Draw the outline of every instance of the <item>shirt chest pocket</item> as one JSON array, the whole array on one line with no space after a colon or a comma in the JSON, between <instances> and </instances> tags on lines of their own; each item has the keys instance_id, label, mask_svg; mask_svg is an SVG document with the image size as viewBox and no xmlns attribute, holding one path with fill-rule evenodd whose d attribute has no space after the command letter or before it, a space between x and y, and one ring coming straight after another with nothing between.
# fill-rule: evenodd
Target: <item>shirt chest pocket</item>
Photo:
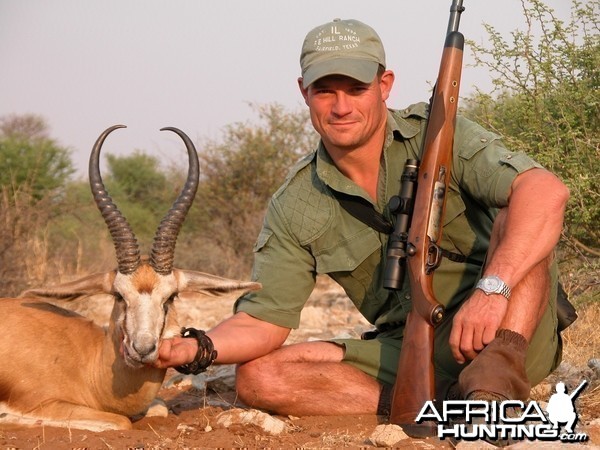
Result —
<instances>
[{"instance_id":1,"label":"shirt chest pocket","mask_svg":"<svg viewBox=\"0 0 600 450\"><path fill-rule=\"evenodd\" d=\"M355 270L368 259L367 258L382 247L376 232L367 227L360 230L349 236L332 233L328 233L316 242L312 244L312 251L315 258L317 274L325 274L337 272L350 272Z\"/></svg>"},{"instance_id":2,"label":"shirt chest pocket","mask_svg":"<svg viewBox=\"0 0 600 450\"><path fill-rule=\"evenodd\" d=\"M373 297L373 287L374 279L381 264L381 243L376 232L367 227L350 235L342 235L333 233L331 237L323 236L313 248L313 254L315 258L317 274L328 274L342 286L347 294L359 308L366 297Z\"/></svg>"}]
</instances>

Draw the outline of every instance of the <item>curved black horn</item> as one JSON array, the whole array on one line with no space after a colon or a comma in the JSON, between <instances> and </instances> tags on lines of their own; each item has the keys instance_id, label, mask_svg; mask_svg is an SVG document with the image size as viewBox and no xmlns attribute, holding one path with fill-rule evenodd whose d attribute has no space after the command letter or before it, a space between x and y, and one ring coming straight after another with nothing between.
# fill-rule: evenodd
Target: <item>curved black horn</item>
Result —
<instances>
[{"instance_id":1,"label":"curved black horn","mask_svg":"<svg viewBox=\"0 0 600 450\"><path fill-rule=\"evenodd\" d=\"M94 145L90 158L89 165L89 177L91 190L95 201L107 225L115 247L118 264L118 270L120 273L127 274L134 272L139 265L141 261L139 247L137 241L130 226L125 218L118 209L109 195L106 190L101 177L99 167L99 159L101 148L107 136L113 131L119 128L125 128L125 125L114 125L103 132L99 137Z\"/></svg>"},{"instance_id":2,"label":"curved black horn","mask_svg":"<svg viewBox=\"0 0 600 450\"><path fill-rule=\"evenodd\" d=\"M162 220L156 233L151 251L150 260L150 265L159 273L165 275L171 273L173 266L174 254L177 237L187 214L193 202L198 187L199 179L199 163L197 153L193 144L187 135L177 128L171 127L164 127L161 131L167 130L172 131L179 135L184 142L188 153L189 165L187 178L184 186L178 197L169 211Z\"/></svg>"}]
</instances>

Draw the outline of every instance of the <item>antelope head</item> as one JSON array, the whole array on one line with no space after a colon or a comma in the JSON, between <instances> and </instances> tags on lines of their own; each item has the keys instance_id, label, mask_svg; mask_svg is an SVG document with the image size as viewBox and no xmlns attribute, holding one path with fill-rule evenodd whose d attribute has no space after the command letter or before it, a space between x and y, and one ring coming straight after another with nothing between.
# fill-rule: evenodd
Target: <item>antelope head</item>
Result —
<instances>
[{"instance_id":1,"label":"antelope head","mask_svg":"<svg viewBox=\"0 0 600 450\"><path fill-rule=\"evenodd\" d=\"M189 165L187 178L180 194L170 210L162 220L155 235L149 259L141 258L137 240L129 224L106 191L99 169L100 154L103 143L109 134L124 125L115 125L104 131L97 140L92 150L89 163L89 178L91 190L95 201L107 225L115 247L118 268L114 274L111 292L115 299L115 306L112 313L115 326L122 337L123 356L128 365L134 367L156 360L159 340L166 333L171 337L179 331L168 319L170 307L179 291L177 276L173 270L174 251L177 237L184 220L192 204L198 186L199 174L199 165L196 150L189 138L181 131L175 128L165 128L161 129L175 132L183 139L188 153Z\"/></svg>"},{"instance_id":2,"label":"antelope head","mask_svg":"<svg viewBox=\"0 0 600 450\"><path fill-rule=\"evenodd\" d=\"M176 201L160 223L155 235L149 258L142 258L136 238L129 224L106 191L99 169L99 158L102 145L109 134L124 125L116 125L104 131L97 140L90 155L89 172L90 185L96 203L107 225L115 247L118 268L102 281L103 289L113 295L115 300L111 320L111 324L122 341L114 344L120 345L126 364L134 368L156 361L160 339L172 337L180 332L173 303L181 291L203 292L204 294L254 290L261 285L230 280L199 272L173 269L174 252L177 237L194 198L199 183L199 165L197 153L191 140L180 130L170 127L160 129L174 132L182 138L188 153L189 167L186 181Z\"/></svg>"}]
</instances>

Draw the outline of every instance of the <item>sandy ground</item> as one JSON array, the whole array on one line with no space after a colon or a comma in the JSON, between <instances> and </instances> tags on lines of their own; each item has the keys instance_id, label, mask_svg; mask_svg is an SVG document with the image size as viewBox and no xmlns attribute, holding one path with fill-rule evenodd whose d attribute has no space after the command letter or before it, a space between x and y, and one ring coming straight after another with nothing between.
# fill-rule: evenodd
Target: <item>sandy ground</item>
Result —
<instances>
[{"instance_id":1,"label":"sandy ground","mask_svg":"<svg viewBox=\"0 0 600 450\"><path fill-rule=\"evenodd\" d=\"M231 425L227 427L218 423L219 415L236 407L245 407L236 400L233 366L219 366L198 377L183 377L170 369L158 397L163 400L162 411L168 411L167 417L153 417L133 418L133 430L96 432L40 426L20 429L0 427L0 450L25 449L55 450L68 449L184 449L203 448L338 448L345 447L356 448L375 447L369 438L378 425L387 423L387 417L376 416L292 417L276 417L286 425L284 431L277 435L271 435L255 425ZM336 336L357 336L369 327L355 311L343 293L326 283L311 298L303 313L301 328L291 334L290 342L329 338ZM231 301L216 301L199 305L191 303L182 318L182 323L208 329L230 313ZM582 418L577 430L585 432L591 437L586 446L593 447L600 442L600 426L594 418L579 411ZM420 440L402 440L400 448L455 448L455 443L434 439ZM86 315L106 315L105 307L85 311ZM474 442L463 448L484 448L485 442ZM544 443L543 448L555 448L561 444ZM542 447L542 442L534 442L534 448ZM551 387L549 383L542 390L550 391Z\"/></svg>"}]
</instances>

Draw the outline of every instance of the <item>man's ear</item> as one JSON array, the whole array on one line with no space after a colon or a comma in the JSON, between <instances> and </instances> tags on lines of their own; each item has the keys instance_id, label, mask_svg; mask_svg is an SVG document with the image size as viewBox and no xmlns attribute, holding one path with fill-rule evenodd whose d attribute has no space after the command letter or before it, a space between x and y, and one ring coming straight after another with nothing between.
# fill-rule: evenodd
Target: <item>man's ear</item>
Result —
<instances>
[{"instance_id":1,"label":"man's ear","mask_svg":"<svg viewBox=\"0 0 600 450\"><path fill-rule=\"evenodd\" d=\"M299 88L304 99L306 104L308 105L308 88L304 88L303 85L303 78L301 77L300 76L297 80Z\"/></svg>"},{"instance_id":2,"label":"man's ear","mask_svg":"<svg viewBox=\"0 0 600 450\"><path fill-rule=\"evenodd\" d=\"M383 72L380 78L379 85L381 90L381 94L383 101L387 101L389 97L391 91L395 80L395 76L392 70L387 70Z\"/></svg>"}]
</instances>

